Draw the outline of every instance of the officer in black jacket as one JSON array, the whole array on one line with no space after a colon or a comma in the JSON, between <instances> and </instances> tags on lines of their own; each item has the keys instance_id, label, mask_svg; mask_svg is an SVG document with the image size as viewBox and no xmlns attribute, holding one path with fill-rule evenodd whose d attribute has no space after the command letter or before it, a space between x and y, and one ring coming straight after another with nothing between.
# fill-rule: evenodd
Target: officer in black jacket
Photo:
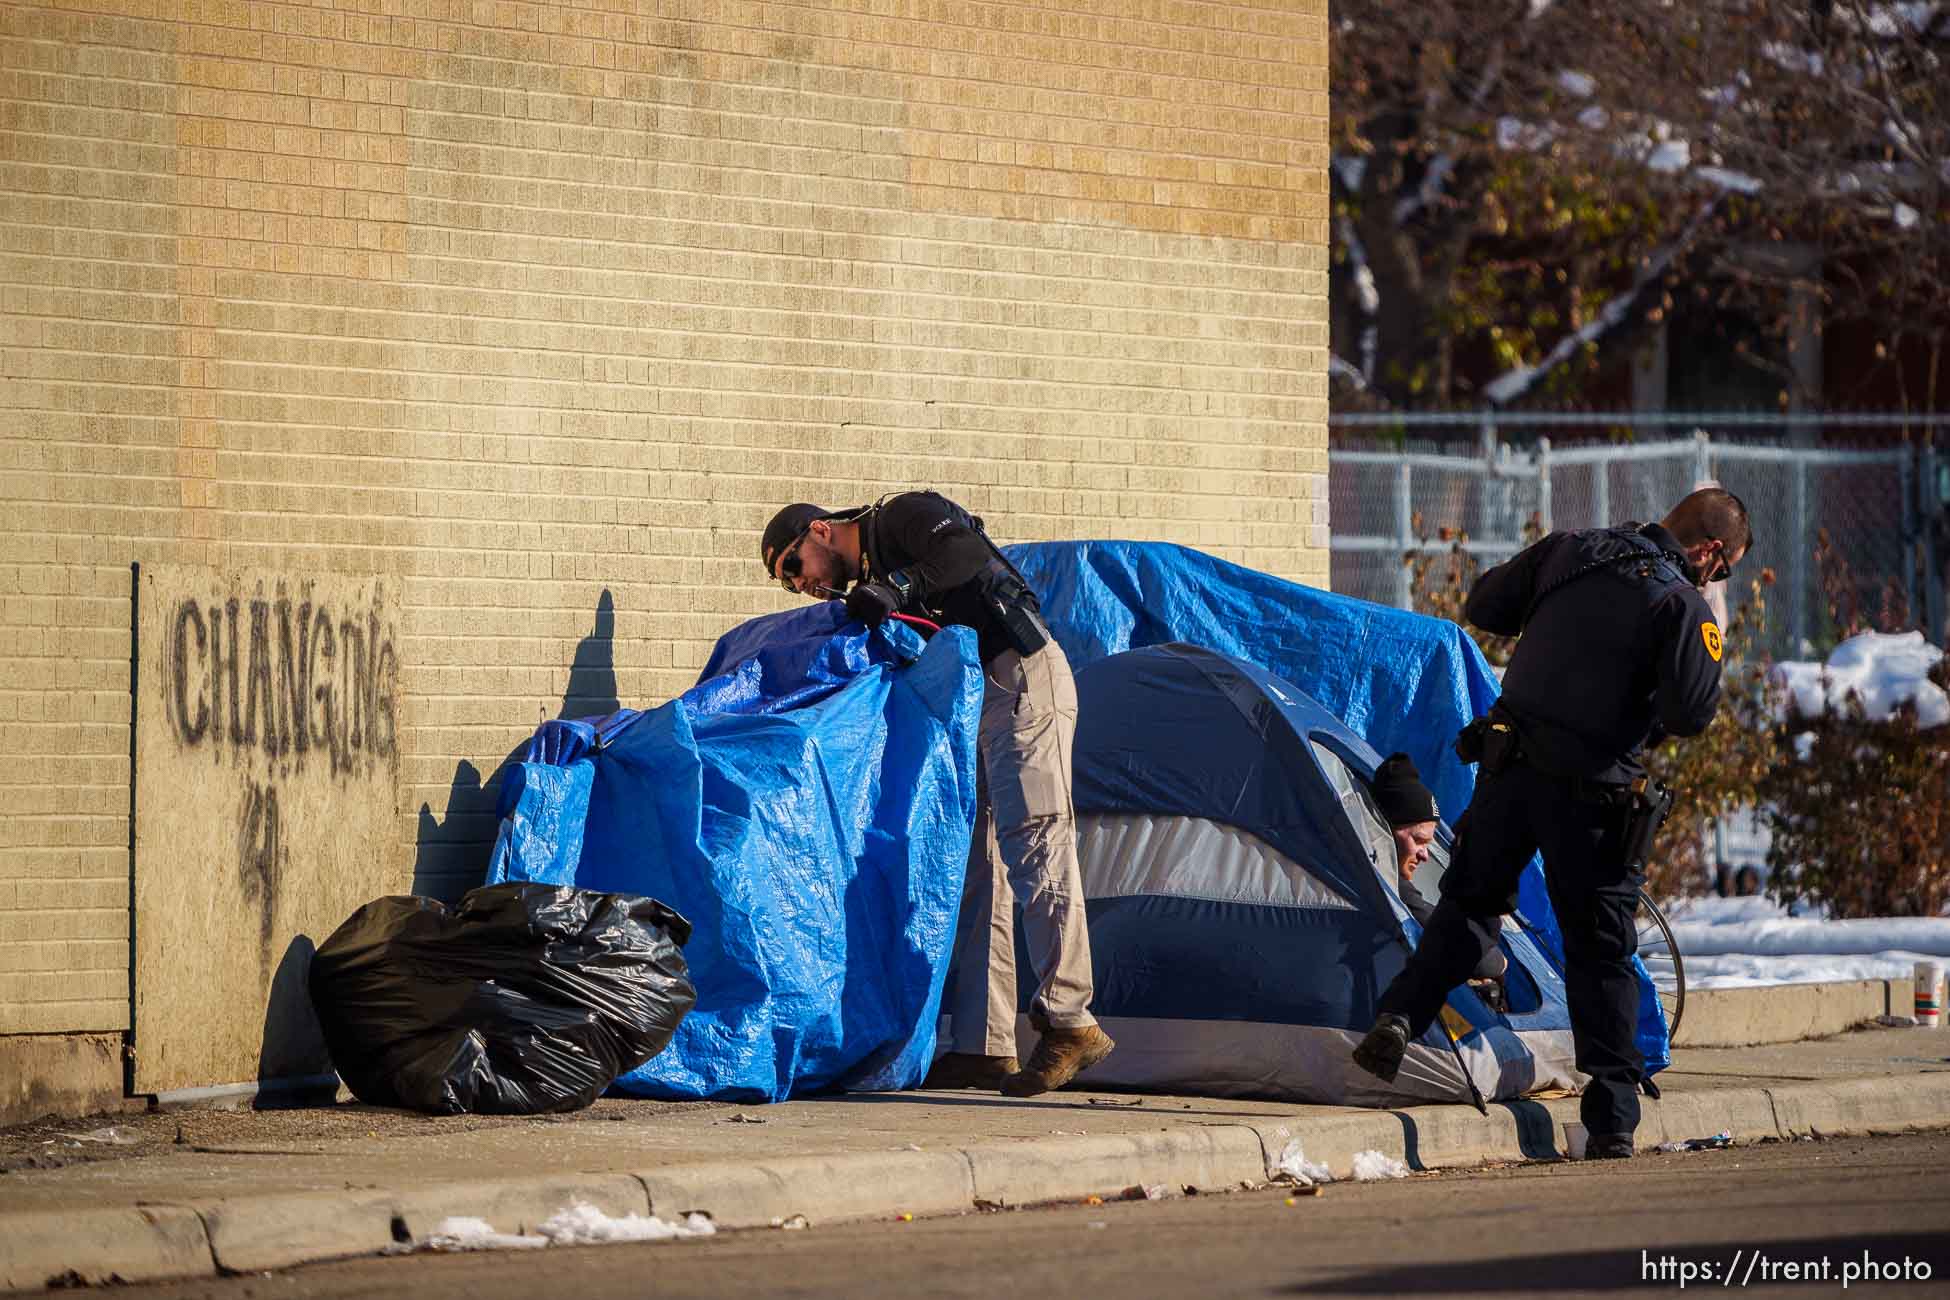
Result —
<instances>
[{"instance_id":1,"label":"officer in black jacket","mask_svg":"<svg viewBox=\"0 0 1950 1300\"><path fill-rule=\"evenodd\" d=\"M1659 524L1552 534L1478 578L1464 606L1468 621L1498 635L1523 634L1504 676L1503 695L1487 719L1464 733L1482 747L1475 795L1457 826L1458 842L1420 945L1377 1003L1378 1020L1353 1053L1358 1065L1391 1082L1410 1043L1429 1030L1451 990L1468 976L1493 941L1500 916L1514 910L1519 875L1541 849L1548 891L1564 938L1567 994L1579 1069L1590 1077L1580 1104L1589 1157L1630 1157L1644 1063L1635 1043L1639 990L1631 959L1637 947L1634 917L1646 843L1662 809L1637 755L1667 735L1695 736L1710 724L1719 703L1722 633L1701 592L1742 560L1752 541L1747 511L1733 494L1711 487L1686 496Z\"/></svg>"},{"instance_id":2,"label":"officer in black jacket","mask_svg":"<svg viewBox=\"0 0 1950 1300\"><path fill-rule=\"evenodd\" d=\"M858 509L833 513L803 502L779 510L761 537L761 557L769 575L797 594L844 599L848 613L873 626L897 611L974 629L986 680L978 743L981 790L956 943L956 985L950 1004L950 1050L936 1062L923 1086L993 1088L1015 1097L1056 1089L1109 1054L1114 1045L1089 1011L1094 985L1073 814L1071 763L1076 716L1075 683L1063 652L1042 622L1036 594L987 538L978 519L938 493L907 491ZM1016 1057L1017 1000L1012 896L1022 904L1023 925L1038 984L1029 1015L1041 1038L1026 1064Z\"/></svg>"}]
</instances>

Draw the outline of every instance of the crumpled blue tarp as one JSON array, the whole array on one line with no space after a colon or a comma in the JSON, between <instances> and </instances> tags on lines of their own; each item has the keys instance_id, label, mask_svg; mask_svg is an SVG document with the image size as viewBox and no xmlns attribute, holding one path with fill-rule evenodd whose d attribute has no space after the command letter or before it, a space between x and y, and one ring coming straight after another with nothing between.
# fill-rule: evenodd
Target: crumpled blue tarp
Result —
<instances>
[{"instance_id":1,"label":"crumpled blue tarp","mask_svg":"<svg viewBox=\"0 0 1950 1300\"><path fill-rule=\"evenodd\" d=\"M899 1088L917 1085L931 1058L974 814L975 742L983 682L972 632L957 628L926 643L898 624L868 633L829 603L793 612L793 621L712 660L716 670L684 695L655 710L544 725L502 786L502 826L488 880L530 879L653 896L680 911L694 926L685 954L700 998L667 1049L616 1084L630 1095L746 1101L778 1100L831 1087Z\"/></svg>"}]
</instances>

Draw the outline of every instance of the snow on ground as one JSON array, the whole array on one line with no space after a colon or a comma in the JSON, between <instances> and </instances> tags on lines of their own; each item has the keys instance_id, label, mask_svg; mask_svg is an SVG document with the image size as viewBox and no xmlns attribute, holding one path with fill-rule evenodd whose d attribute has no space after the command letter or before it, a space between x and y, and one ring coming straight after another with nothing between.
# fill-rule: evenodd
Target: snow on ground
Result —
<instances>
[{"instance_id":1,"label":"snow on ground","mask_svg":"<svg viewBox=\"0 0 1950 1300\"><path fill-rule=\"evenodd\" d=\"M1839 981L1910 978L1917 960L1934 959L1950 966L1950 917L1831 920L1817 914L1791 916L1772 900L1762 897L1684 899L1665 909L1681 954L1688 989Z\"/></svg>"},{"instance_id":2,"label":"snow on ground","mask_svg":"<svg viewBox=\"0 0 1950 1300\"><path fill-rule=\"evenodd\" d=\"M540 1249L555 1245L575 1245L601 1242L646 1241L708 1236L715 1234L715 1224L704 1214L693 1213L677 1223L631 1213L616 1218L583 1202L575 1202L554 1213L532 1233L503 1233L479 1217L453 1216L439 1221L424 1242L404 1247L400 1252L417 1249L448 1253L487 1250Z\"/></svg>"},{"instance_id":3,"label":"snow on ground","mask_svg":"<svg viewBox=\"0 0 1950 1300\"><path fill-rule=\"evenodd\" d=\"M1796 712L1811 717L1841 706L1852 691L1861 701L1866 716L1884 720L1901 704L1914 703L1919 727L1928 728L1950 723L1950 696L1928 679L1927 674L1943 657L1943 650L1927 642L1919 631L1896 634L1865 632L1841 642L1824 662L1780 662L1772 668L1773 681L1787 690Z\"/></svg>"}]
</instances>

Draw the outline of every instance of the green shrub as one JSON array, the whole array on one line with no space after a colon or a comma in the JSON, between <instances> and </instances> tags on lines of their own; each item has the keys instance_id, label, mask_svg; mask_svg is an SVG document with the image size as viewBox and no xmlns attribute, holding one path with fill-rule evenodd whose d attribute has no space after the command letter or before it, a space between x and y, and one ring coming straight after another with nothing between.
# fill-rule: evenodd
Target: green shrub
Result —
<instances>
[{"instance_id":1,"label":"green shrub","mask_svg":"<svg viewBox=\"0 0 1950 1300\"><path fill-rule=\"evenodd\" d=\"M1768 893L1785 904L1806 900L1826 905L1833 917L1938 915L1950 899L1950 746L1943 729L1919 730L1912 706L1886 721L1867 719L1854 695L1844 710L1814 719L1795 718L1776 729L1782 761L1761 781L1758 793L1771 833ZM1797 736L1805 736L1805 757L1796 754Z\"/></svg>"},{"instance_id":2,"label":"green shrub","mask_svg":"<svg viewBox=\"0 0 1950 1300\"><path fill-rule=\"evenodd\" d=\"M1776 764L1759 784L1757 794L1771 832L1769 894L1785 904L1807 900L1826 905L1834 917L1938 915L1950 897L1950 727L1919 729L1913 706L1906 706L1886 721L1866 718L1860 699L1851 691L1841 709L1810 718L1794 712L1773 730ZM1823 533L1816 552L1837 643L1864 631L1902 632L1910 619L1899 583L1880 583L1873 628L1864 613L1858 585ZM1950 690L1950 658L1938 662L1930 680Z\"/></svg>"}]
</instances>

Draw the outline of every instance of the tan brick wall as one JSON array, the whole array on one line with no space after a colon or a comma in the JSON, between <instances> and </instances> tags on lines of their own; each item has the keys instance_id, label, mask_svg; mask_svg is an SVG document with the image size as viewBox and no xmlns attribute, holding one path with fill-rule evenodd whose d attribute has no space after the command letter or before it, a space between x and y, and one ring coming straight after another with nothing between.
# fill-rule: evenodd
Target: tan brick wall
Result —
<instances>
[{"instance_id":1,"label":"tan brick wall","mask_svg":"<svg viewBox=\"0 0 1950 1300\"><path fill-rule=\"evenodd\" d=\"M493 826L484 780L538 719L602 702L656 703L689 685L715 637L741 618L783 606L754 563L756 529L791 498L854 504L893 486L934 485L985 515L999 540L1112 536L1176 540L1300 580L1325 584L1326 0L1153 0L509 3L435 0L398 5L195 0L0 5L0 1033L117 1029L127 1023L129 564L143 562L395 575L403 584L399 881L449 893L479 870Z\"/></svg>"}]
</instances>

